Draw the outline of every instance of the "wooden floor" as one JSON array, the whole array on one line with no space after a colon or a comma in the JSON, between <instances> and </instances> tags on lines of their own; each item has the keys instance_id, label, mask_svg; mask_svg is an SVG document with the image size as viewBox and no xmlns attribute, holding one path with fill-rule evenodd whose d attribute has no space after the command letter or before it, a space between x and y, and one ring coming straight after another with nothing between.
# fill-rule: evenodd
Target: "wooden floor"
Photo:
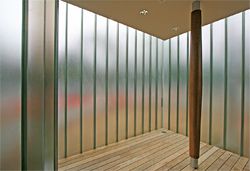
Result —
<instances>
[{"instance_id":1,"label":"wooden floor","mask_svg":"<svg viewBox=\"0 0 250 171\"><path fill-rule=\"evenodd\" d=\"M59 161L59 170L125 170L150 170L148 171L157 170L193 170L189 165L188 142L188 138L182 135L178 134L162 129L141 135L113 144L90 151L83 154L70 157ZM250 170L250 164L248 158L241 157L238 155L201 142L199 164L199 170L222 170L226 171L233 170Z\"/></svg>"}]
</instances>

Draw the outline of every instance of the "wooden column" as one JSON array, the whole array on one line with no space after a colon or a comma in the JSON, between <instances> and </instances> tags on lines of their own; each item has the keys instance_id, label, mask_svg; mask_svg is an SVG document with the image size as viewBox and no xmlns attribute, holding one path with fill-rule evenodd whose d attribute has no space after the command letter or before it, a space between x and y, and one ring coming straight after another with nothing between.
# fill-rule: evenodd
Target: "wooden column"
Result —
<instances>
[{"instance_id":1,"label":"wooden column","mask_svg":"<svg viewBox=\"0 0 250 171\"><path fill-rule=\"evenodd\" d=\"M192 12L191 17L191 42L190 61L189 84L189 120L189 152L191 159L191 163L190 163L193 168L197 168L198 166L198 162L200 146L200 132L201 116L202 94L202 48L201 25L201 17L200 2L198 1L194 1L193 4Z\"/></svg>"}]
</instances>

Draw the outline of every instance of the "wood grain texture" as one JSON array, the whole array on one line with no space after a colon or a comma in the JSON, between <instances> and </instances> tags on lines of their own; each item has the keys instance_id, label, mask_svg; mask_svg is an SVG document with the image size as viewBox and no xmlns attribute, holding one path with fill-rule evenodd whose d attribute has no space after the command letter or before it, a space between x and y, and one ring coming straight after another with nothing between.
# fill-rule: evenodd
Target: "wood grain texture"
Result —
<instances>
[{"instance_id":1,"label":"wood grain texture","mask_svg":"<svg viewBox=\"0 0 250 171\"><path fill-rule=\"evenodd\" d=\"M189 155L188 137L165 130L163 130L167 133L163 133L161 129L150 133L144 136L139 136L135 138L131 138L125 141L106 146L92 151L64 159L59 166L59 170L83 170L85 171L90 170L101 171L108 170L112 171L117 170L131 170L135 171L140 170L151 171L158 170L156 171L175 170L194 170L189 165L190 160ZM237 155L219 148L201 142L200 149L199 167L198 170L249 170L249 159Z\"/></svg>"},{"instance_id":2,"label":"wood grain texture","mask_svg":"<svg viewBox=\"0 0 250 171\"><path fill-rule=\"evenodd\" d=\"M201 115L202 93L202 52L201 47L202 49L201 28L201 10L196 10L192 12L191 17L191 40L190 61L189 83L189 119L189 147L190 157L197 159L199 158L200 135Z\"/></svg>"}]
</instances>

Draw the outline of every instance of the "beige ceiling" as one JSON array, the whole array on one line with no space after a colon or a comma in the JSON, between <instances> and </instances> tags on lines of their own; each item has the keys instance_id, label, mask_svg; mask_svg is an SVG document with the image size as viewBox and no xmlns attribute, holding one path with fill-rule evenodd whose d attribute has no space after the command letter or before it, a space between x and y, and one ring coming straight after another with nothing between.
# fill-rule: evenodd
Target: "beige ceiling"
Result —
<instances>
[{"instance_id":1,"label":"beige ceiling","mask_svg":"<svg viewBox=\"0 0 250 171\"><path fill-rule=\"evenodd\" d=\"M160 38L164 40L175 36L190 30L190 17L192 2L192 0L63 0L65 1L98 14L114 20L127 25ZM250 0L201 0L201 5L203 17L203 25L210 23L245 10L250 8ZM148 10L148 15L144 16L139 14L142 9ZM172 28L178 27L177 32Z\"/></svg>"}]
</instances>

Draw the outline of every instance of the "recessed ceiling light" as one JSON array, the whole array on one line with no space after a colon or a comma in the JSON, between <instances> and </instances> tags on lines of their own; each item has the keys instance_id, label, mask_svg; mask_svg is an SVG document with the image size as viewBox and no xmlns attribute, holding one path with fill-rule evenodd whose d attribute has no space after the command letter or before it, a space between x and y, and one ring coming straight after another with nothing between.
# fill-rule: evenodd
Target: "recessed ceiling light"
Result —
<instances>
[{"instance_id":1,"label":"recessed ceiling light","mask_svg":"<svg viewBox=\"0 0 250 171\"><path fill-rule=\"evenodd\" d=\"M144 9L140 11L140 15L146 16L148 14L148 10Z\"/></svg>"},{"instance_id":2,"label":"recessed ceiling light","mask_svg":"<svg viewBox=\"0 0 250 171\"><path fill-rule=\"evenodd\" d=\"M172 30L176 32L178 31L179 27L175 26L177 27L173 27Z\"/></svg>"},{"instance_id":3,"label":"recessed ceiling light","mask_svg":"<svg viewBox=\"0 0 250 171\"><path fill-rule=\"evenodd\" d=\"M160 3L165 3L167 1L165 0L159 0Z\"/></svg>"}]
</instances>

